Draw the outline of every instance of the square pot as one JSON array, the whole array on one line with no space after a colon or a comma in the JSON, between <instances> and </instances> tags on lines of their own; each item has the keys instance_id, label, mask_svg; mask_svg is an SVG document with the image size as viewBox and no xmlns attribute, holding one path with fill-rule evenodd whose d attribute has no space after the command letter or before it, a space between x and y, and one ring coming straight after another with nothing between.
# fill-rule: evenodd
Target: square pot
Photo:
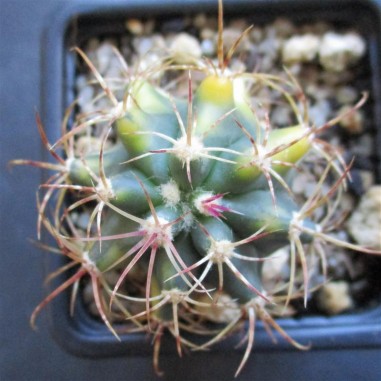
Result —
<instances>
[{"instance_id":1,"label":"square pot","mask_svg":"<svg viewBox=\"0 0 381 381\"><path fill-rule=\"evenodd\" d=\"M44 62L43 73L43 105L42 116L49 140L53 142L59 138L59 128L65 109L74 100L75 58L70 48L83 42L94 36L120 35L125 32L124 22L126 18L143 18L147 16L161 20L175 20L187 15L192 15L202 12L217 14L217 1L211 0L191 1L187 0L135 1L112 0L102 3L92 0L81 3L76 3L63 8L61 13L55 15L45 36L43 47ZM246 17L256 24L265 24L280 16L288 18L296 24L323 20L336 25L346 27L355 27L366 38L368 50L367 56L368 84L371 89L371 109L374 132L380 147L381 143L381 8L375 2L360 0L323 0L306 2L302 0L279 1L265 0L267 1L224 0L225 18ZM54 338L66 349L75 355L97 357L150 354L152 350L150 342L144 334L135 334L121 335L121 342L117 341L104 325L92 318L81 303L77 303L74 317L69 317L69 292L66 292L49 305L51 327ZM378 306L334 317L316 316L308 316L292 319L281 319L281 325L294 340L303 343L311 343L314 349L367 348L381 348L381 299ZM291 346L281 340L276 346L272 342L260 322L257 326L255 350L287 349ZM214 352L231 350L238 341L233 336L214 348ZM62 265L62 258L49 258L49 269L55 269ZM381 177L381 161L379 151L375 168L380 183ZM161 352L174 352L174 345L165 344ZM66 278L60 277L52 283L52 287L61 283ZM376 259L373 264L381 271L381 259Z\"/></svg>"}]
</instances>

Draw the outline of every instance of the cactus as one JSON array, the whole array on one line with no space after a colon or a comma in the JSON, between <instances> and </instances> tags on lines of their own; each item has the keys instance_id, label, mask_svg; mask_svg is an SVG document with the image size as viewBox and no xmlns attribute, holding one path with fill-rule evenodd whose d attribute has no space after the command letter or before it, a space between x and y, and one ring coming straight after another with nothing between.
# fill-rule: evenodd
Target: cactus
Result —
<instances>
[{"instance_id":1,"label":"cactus","mask_svg":"<svg viewBox=\"0 0 381 381\"><path fill-rule=\"evenodd\" d=\"M262 73L240 73L229 70L229 62L248 28L225 55L222 40L223 23L222 4L219 0L219 35L217 64L198 59L191 64L179 64L170 55L157 67L133 75L126 85L123 98L118 100L95 67L80 49L75 49L89 66L111 104L109 109L81 119L66 131L69 112L65 117L62 137L53 146L47 141L39 116L37 122L43 143L58 163L50 163L16 160L13 164L29 164L56 172L41 187L46 191L38 202L38 236L43 226L54 239L61 253L69 262L52 276L75 267L74 274L42 301L32 314L32 326L40 310L59 294L85 277L89 277L100 318L117 338L119 330L112 325L115 315L127 319L135 329L153 333L155 370L160 373L158 361L162 333L167 330L174 338L180 355L183 347L199 350L210 347L232 333L248 320L247 347L236 374L240 372L249 357L254 341L255 321L261 319L293 345L301 349L309 347L293 341L274 319L274 311L286 308L294 297L303 296L306 304L309 291L309 263L311 256L318 255L324 259L324 245L332 244L371 254L378 252L335 239L327 233L348 177L349 169L335 150L318 139L319 133L337 123L343 114L322 126L311 126L308 117L308 104L298 83L287 70L283 77ZM327 166L315 191L303 206L298 203L289 185L294 173L305 170L304 163L312 152ZM261 268L276 250L287 245L291 247L289 281L273 290L265 290L261 282ZM264 100L259 95L261 89L270 89L294 111L294 124L282 128L272 125ZM103 123L97 147L90 153L82 156L75 155L74 148L79 137L98 123ZM187 86L187 97L180 97L160 87L160 80L172 70ZM87 228L82 230L76 226L73 215L85 209L90 215ZM233 310L224 326L210 327L218 311ZM136 270L141 273L138 293L130 294L125 289ZM323 192L321 186L330 176L337 178L328 191ZM118 280L110 284L107 274L117 268ZM317 208L325 209L326 215L318 221L314 212ZM210 337L201 344L192 338L198 335ZM365 100L365 95L348 113L361 106ZM302 275L297 270L297 261L301 263Z\"/></svg>"}]
</instances>

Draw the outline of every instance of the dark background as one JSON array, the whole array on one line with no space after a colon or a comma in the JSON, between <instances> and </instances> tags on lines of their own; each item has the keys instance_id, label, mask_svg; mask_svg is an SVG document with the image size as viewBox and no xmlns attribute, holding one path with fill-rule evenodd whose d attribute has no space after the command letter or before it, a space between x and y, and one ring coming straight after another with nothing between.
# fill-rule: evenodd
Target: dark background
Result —
<instances>
[{"instance_id":1,"label":"dark background","mask_svg":"<svg viewBox=\"0 0 381 381\"><path fill-rule=\"evenodd\" d=\"M152 369L150 357L141 357L93 360L77 358L65 353L51 338L47 328L46 314L42 313L38 321L38 332L32 331L29 325L30 314L46 293L43 287L44 271L41 251L27 240L36 238L35 192L39 183L39 170L23 167L7 169L8 161L15 158L41 159L41 149L34 118L35 111L41 109L40 98L41 72L40 44L42 30L49 22L49 16L73 0L0 0L0 200L0 237L1 241L0 260L0 381L21 380L124 380L128 381L156 379ZM254 354L238 380L344 380L381 380L381 349L375 350L360 349L335 351L329 350L312 351L305 353L293 351L274 351ZM166 373L165 380L231 380L241 357L233 351L225 354L193 354L182 359L170 356L162 358L162 366Z\"/></svg>"}]
</instances>

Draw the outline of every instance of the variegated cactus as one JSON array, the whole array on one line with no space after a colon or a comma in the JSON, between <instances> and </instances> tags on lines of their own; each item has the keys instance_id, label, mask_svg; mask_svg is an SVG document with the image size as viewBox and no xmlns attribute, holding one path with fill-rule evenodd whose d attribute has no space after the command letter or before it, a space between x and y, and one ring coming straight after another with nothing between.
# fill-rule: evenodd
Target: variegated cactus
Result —
<instances>
[{"instance_id":1,"label":"variegated cactus","mask_svg":"<svg viewBox=\"0 0 381 381\"><path fill-rule=\"evenodd\" d=\"M113 324L113 314L127 318L140 329L154 334L154 362L157 372L161 333L167 329L176 339L179 354L183 345L196 350L208 347L221 340L248 319L249 323L246 350L237 374L248 359L253 344L255 320L261 318L294 345L302 349L307 348L291 339L269 313L277 306L284 308L295 295L307 297L309 290L309 256L316 254L324 256L324 244L330 243L370 253L374 252L336 239L326 233L337 197L343 191L348 170L336 151L316 138L320 132L336 123L339 117L323 126L310 126L307 103L297 82L288 72L282 77L261 73L240 73L229 70L229 61L242 36L225 55L222 40L222 0L219 4L219 51L216 65L202 60L179 65L171 55L161 64L163 73L176 70L187 87L187 97L180 97L160 87L156 70L152 70L156 77L137 73L126 85L123 99L117 99L99 73L82 51L76 49L90 67L111 103L110 108L77 123L52 146L48 143L39 118L37 122L44 143L57 161L53 164L18 160L15 164L30 164L57 172L42 187L47 190L39 203L39 232L42 226L54 237L62 254L69 261L61 270L77 267L73 275L38 306L32 316L32 325L39 311L58 294L84 277L90 277L96 305L101 318L115 336L119 334ZM303 161L312 152L326 162L326 169L311 196L302 206L297 203L290 186L294 171L303 171ZM262 265L278 249L290 244L290 280L273 290L264 289L261 280ZM293 110L295 124L281 128L271 123L266 100L260 96L262 89L268 89ZM99 146L83 157L75 156L74 149L77 139L85 131L91 135L91 126L103 122ZM81 231L73 221L73 213L84 208L91 211L87 231ZM140 275L140 291L130 296L123 287L137 271ZM211 330L209 321L220 321L217 315L230 310L225 327ZM211 336L202 344L196 344L182 332ZM321 186L330 174L337 178L325 194ZM110 285L107 274L116 269L120 272L117 281ZM328 213L317 222L314 211L319 207ZM298 261L301 267L302 281L296 269ZM64 149L62 155L55 152L61 145ZM53 216L47 209L53 204ZM354 107L361 107L363 99Z\"/></svg>"}]
</instances>

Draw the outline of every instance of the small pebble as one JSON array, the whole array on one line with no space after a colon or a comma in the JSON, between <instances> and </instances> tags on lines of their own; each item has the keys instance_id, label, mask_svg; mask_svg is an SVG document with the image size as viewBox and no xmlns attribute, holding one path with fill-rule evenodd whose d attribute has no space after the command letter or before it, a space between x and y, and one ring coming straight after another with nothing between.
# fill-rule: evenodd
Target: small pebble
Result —
<instances>
[{"instance_id":1,"label":"small pebble","mask_svg":"<svg viewBox=\"0 0 381 381\"><path fill-rule=\"evenodd\" d=\"M362 181L362 185L365 192L367 192L375 183L375 176L373 172L368 170L360 170L359 173Z\"/></svg>"},{"instance_id":2,"label":"small pebble","mask_svg":"<svg viewBox=\"0 0 381 381\"><path fill-rule=\"evenodd\" d=\"M87 86L83 86L80 90L77 97L77 102L80 107L82 107L85 112L87 106L90 102L90 107L92 107L91 103L94 95L94 88L95 87L86 85Z\"/></svg>"},{"instance_id":3,"label":"small pebble","mask_svg":"<svg viewBox=\"0 0 381 381\"><path fill-rule=\"evenodd\" d=\"M348 273L351 278L353 271L353 264L351 259L348 255L348 252L343 248L336 247L330 246L325 249L326 255L327 264L328 276L337 280L348 278Z\"/></svg>"},{"instance_id":4,"label":"small pebble","mask_svg":"<svg viewBox=\"0 0 381 381\"><path fill-rule=\"evenodd\" d=\"M164 34L169 33L181 34L186 28L188 24L188 20L184 19L186 18L169 18L161 24L160 28Z\"/></svg>"},{"instance_id":5,"label":"small pebble","mask_svg":"<svg viewBox=\"0 0 381 381\"><path fill-rule=\"evenodd\" d=\"M238 19L234 19L230 21L227 28L223 28L226 29L230 28L235 29L240 31L240 33L241 33L248 28L248 26L247 22L244 18L240 18Z\"/></svg>"},{"instance_id":6,"label":"small pebble","mask_svg":"<svg viewBox=\"0 0 381 381\"><path fill-rule=\"evenodd\" d=\"M289 247L287 246L280 249L275 252L264 261L262 269L262 281L265 289L271 290L279 284L286 280L289 274Z\"/></svg>"},{"instance_id":7,"label":"small pebble","mask_svg":"<svg viewBox=\"0 0 381 381\"><path fill-rule=\"evenodd\" d=\"M303 172L300 173L297 173L294 177L291 186L292 191L296 194L303 194L305 190L305 186L311 179L309 175Z\"/></svg>"},{"instance_id":8,"label":"small pebble","mask_svg":"<svg viewBox=\"0 0 381 381\"><path fill-rule=\"evenodd\" d=\"M185 33L179 33L173 40L170 46L170 51L172 56L177 63L187 64L191 63L200 58L202 54L202 50L199 41L194 37L189 34Z\"/></svg>"},{"instance_id":9,"label":"small pebble","mask_svg":"<svg viewBox=\"0 0 381 381\"><path fill-rule=\"evenodd\" d=\"M351 86L342 86L337 90L336 99L340 105L344 105L349 104L353 104L358 98L358 93L356 89Z\"/></svg>"},{"instance_id":10,"label":"small pebble","mask_svg":"<svg viewBox=\"0 0 381 381\"><path fill-rule=\"evenodd\" d=\"M348 282L342 281L332 281L322 286L322 287L317 293L317 302L321 310L330 315L335 315L343 312L353 307L353 301L350 295Z\"/></svg>"},{"instance_id":11,"label":"small pebble","mask_svg":"<svg viewBox=\"0 0 381 381\"><path fill-rule=\"evenodd\" d=\"M75 84L77 91L79 91L83 88L88 85L88 81L86 75L79 74L76 78L75 83Z\"/></svg>"},{"instance_id":12,"label":"small pebble","mask_svg":"<svg viewBox=\"0 0 381 381\"><path fill-rule=\"evenodd\" d=\"M381 185L376 185L371 187L368 191L362 198L359 204L347 222L347 226L350 233L357 243L361 245L361 246L373 248L379 250L381 249Z\"/></svg>"},{"instance_id":13,"label":"small pebble","mask_svg":"<svg viewBox=\"0 0 381 381\"><path fill-rule=\"evenodd\" d=\"M122 67L119 58L114 54L111 58L107 69L105 72L104 77L106 80L112 78L121 78L122 76Z\"/></svg>"},{"instance_id":14,"label":"small pebble","mask_svg":"<svg viewBox=\"0 0 381 381\"><path fill-rule=\"evenodd\" d=\"M273 126L279 127L290 126L292 122L292 113L289 107L285 106L278 106L273 109L271 116L271 121Z\"/></svg>"},{"instance_id":15,"label":"small pebble","mask_svg":"<svg viewBox=\"0 0 381 381\"><path fill-rule=\"evenodd\" d=\"M331 96L332 90L330 87L315 83L311 83L305 87L305 94L319 102L326 102L329 97Z\"/></svg>"},{"instance_id":16,"label":"small pebble","mask_svg":"<svg viewBox=\"0 0 381 381\"><path fill-rule=\"evenodd\" d=\"M329 101L325 99L319 99L309 110L309 115L310 121L316 125L317 126L323 126L329 119L332 109Z\"/></svg>"},{"instance_id":17,"label":"small pebble","mask_svg":"<svg viewBox=\"0 0 381 381\"><path fill-rule=\"evenodd\" d=\"M195 308L197 310L203 315L211 321L217 323L227 323L232 321L240 316L241 312L237 302L232 299L229 295L225 294L221 294L218 298L217 303L213 302L210 297L202 293L197 300L198 302L205 303L209 305L208 307L199 305L196 305Z\"/></svg>"},{"instance_id":18,"label":"small pebble","mask_svg":"<svg viewBox=\"0 0 381 381\"><path fill-rule=\"evenodd\" d=\"M338 115L344 115L340 121L339 120L339 125L346 130L349 134L354 135L359 134L363 132L364 117L362 111L357 109L353 109L353 107L346 105L341 108L338 112Z\"/></svg>"},{"instance_id":19,"label":"small pebble","mask_svg":"<svg viewBox=\"0 0 381 381\"><path fill-rule=\"evenodd\" d=\"M90 222L90 214L86 212L83 212L79 214L77 219L75 223L78 228L84 230L82 231L87 231L89 222Z\"/></svg>"},{"instance_id":20,"label":"small pebble","mask_svg":"<svg viewBox=\"0 0 381 381\"><path fill-rule=\"evenodd\" d=\"M282 59L284 63L288 64L302 62L310 62L316 58L319 48L320 40L317 36L310 34L306 34L304 35L294 36L285 41L282 50Z\"/></svg>"},{"instance_id":21,"label":"small pebble","mask_svg":"<svg viewBox=\"0 0 381 381\"><path fill-rule=\"evenodd\" d=\"M359 35L354 33L340 34L332 32L327 32L323 37L320 45L319 54L319 59L321 64L327 71L340 72L346 69L353 64L354 64L365 54L365 42Z\"/></svg>"},{"instance_id":22,"label":"small pebble","mask_svg":"<svg viewBox=\"0 0 381 381\"><path fill-rule=\"evenodd\" d=\"M99 47L96 51L97 63L96 67L102 76L106 71L109 65L114 54L113 50L115 45L111 42L105 41Z\"/></svg>"},{"instance_id":23,"label":"small pebble","mask_svg":"<svg viewBox=\"0 0 381 381\"><path fill-rule=\"evenodd\" d=\"M353 210L355 205L355 201L354 196L350 193L348 192L343 194L341 200L340 205L341 203L341 208L345 211L349 211Z\"/></svg>"},{"instance_id":24,"label":"small pebble","mask_svg":"<svg viewBox=\"0 0 381 381\"><path fill-rule=\"evenodd\" d=\"M240 29L236 28L228 28L223 31L223 38L224 48L227 50L231 48L240 37L242 35L242 31ZM242 51L248 50L247 38L245 36L236 47L235 53L238 54L244 52Z\"/></svg>"},{"instance_id":25,"label":"small pebble","mask_svg":"<svg viewBox=\"0 0 381 381\"><path fill-rule=\"evenodd\" d=\"M85 303L88 304L92 303L94 300L93 292L93 288L91 282L87 282L84 287L82 292L83 298Z\"/></svg>"},{"instance_id":26,"label":"small pebble","mask_svg":"<svg viewBox=\"0 0 381 381\"><path fill-rule=\"evenodd\" d=\"M215 54L216 52L216 48L215 44L212 40L208 39L206 39L201 42L201 46L202 54L206 56L211 56Z\"/></svg>"},{"instance_id":27,"label":"small pebble","mask_svg":"<svg viewBox=\"0 0 381 381\"><path fill-rule=\"evenodd\" d=\"M125 22L126 29L134 35L142 35L144 31L144 26L142 22L138 19L130 19Z\"/></svg>"},{"instance_id":28,"label":"small pebble","mask_svg":"<svg viewBox=\"0 0 381 381\"><path fill-rule=\"evenodd\" d=\"M275 33L269 33L263 41L258 45L258 49L261 54L274 60L278 57L278 53L280 49L281 45L280 40L273 34Z\"/></svg>"},{"instance_id":29,"label":"small pebble","mask_svg":"<svg viewBox=\"0 0 381 381\"><path fill-rule=\"evenodd\" d=\"M91 38L88 42L86 46L86 53L91 62L97 63L96 62L97 58L96 53L100 45L100 40L97 38Z\"/></svg>"},{"instance_id":30,"label":"small pebble","mask_svg":"<svg viewBox=\"0 0 381 381\"><path fill-rule=\"evenodd\" d=\"M216 38L216 32L214 30L207 28L203 28L201 31L200 36L201 40L207 40L205 39L212 40Z\"/></svg>"},{"instance_id":31,"label":"small pebble","mask_svg":"<svg viewBox=\"0 0 381 381\"><path fill-rule=\"evenodd\" d=\"M152 37L139 37L133 39L133 45L137 54L140 56L143 56L153 49L154 45Z\"/></svg>"},{"instance_id":32,"label":"small pebble","mask_svg":"<svg viewBox=\"0 0 381 381\"><path fill-rule=\"evenodd\" d=\"M332 28L330 25L323 21L319 21L312 24L307 24L302 27L301 30L302 33L312 33L321 36Z\"/></svg>"},{"instance_id":33,"label":"small pebble","mask_svg":"<svg viewBox=\"0 0 381 381\"><path fill-rule=\"evenodd\" d=\"M262 28L256 27L254 26L251 30L249 34L249 36L250 40L254 43L259 43L263 38L263 32Z\"/></svg>"},{"instance_id":34,"label":"small pebble","mask_svg":"<svg viewBox=\"0 0 381 381\"><path fill-rule=\"evenodd\" d=\"M154 33L154 31L156 23L154 19L148 19L144 24L144 34L146 35L150 35Z\"/></svg>"},{"instance_id":35,"label":"small pebble","mask_svg":"<svg viewBox=\"0 0 381 381\"><path fill-rule=\"evenodd\" d=\"M207 18L205 14L203 13L199 13L201 14L198 14L194 17L193 24L197 29L201 29L205 27L207 23Z\"/></svg>"},{"instance_id":36,"label":"small pebble","mask_svg":"<svg viewBox=\"0 0 381 381\"><path fill-rule=\"evenodd\" d=\"M295 32L295 28L292 22L289 20L285 18L277 18L273 23L272 25L276 32L277 36L284 38L288 38L290 36Z\"/></svg>"}]
</instances>

